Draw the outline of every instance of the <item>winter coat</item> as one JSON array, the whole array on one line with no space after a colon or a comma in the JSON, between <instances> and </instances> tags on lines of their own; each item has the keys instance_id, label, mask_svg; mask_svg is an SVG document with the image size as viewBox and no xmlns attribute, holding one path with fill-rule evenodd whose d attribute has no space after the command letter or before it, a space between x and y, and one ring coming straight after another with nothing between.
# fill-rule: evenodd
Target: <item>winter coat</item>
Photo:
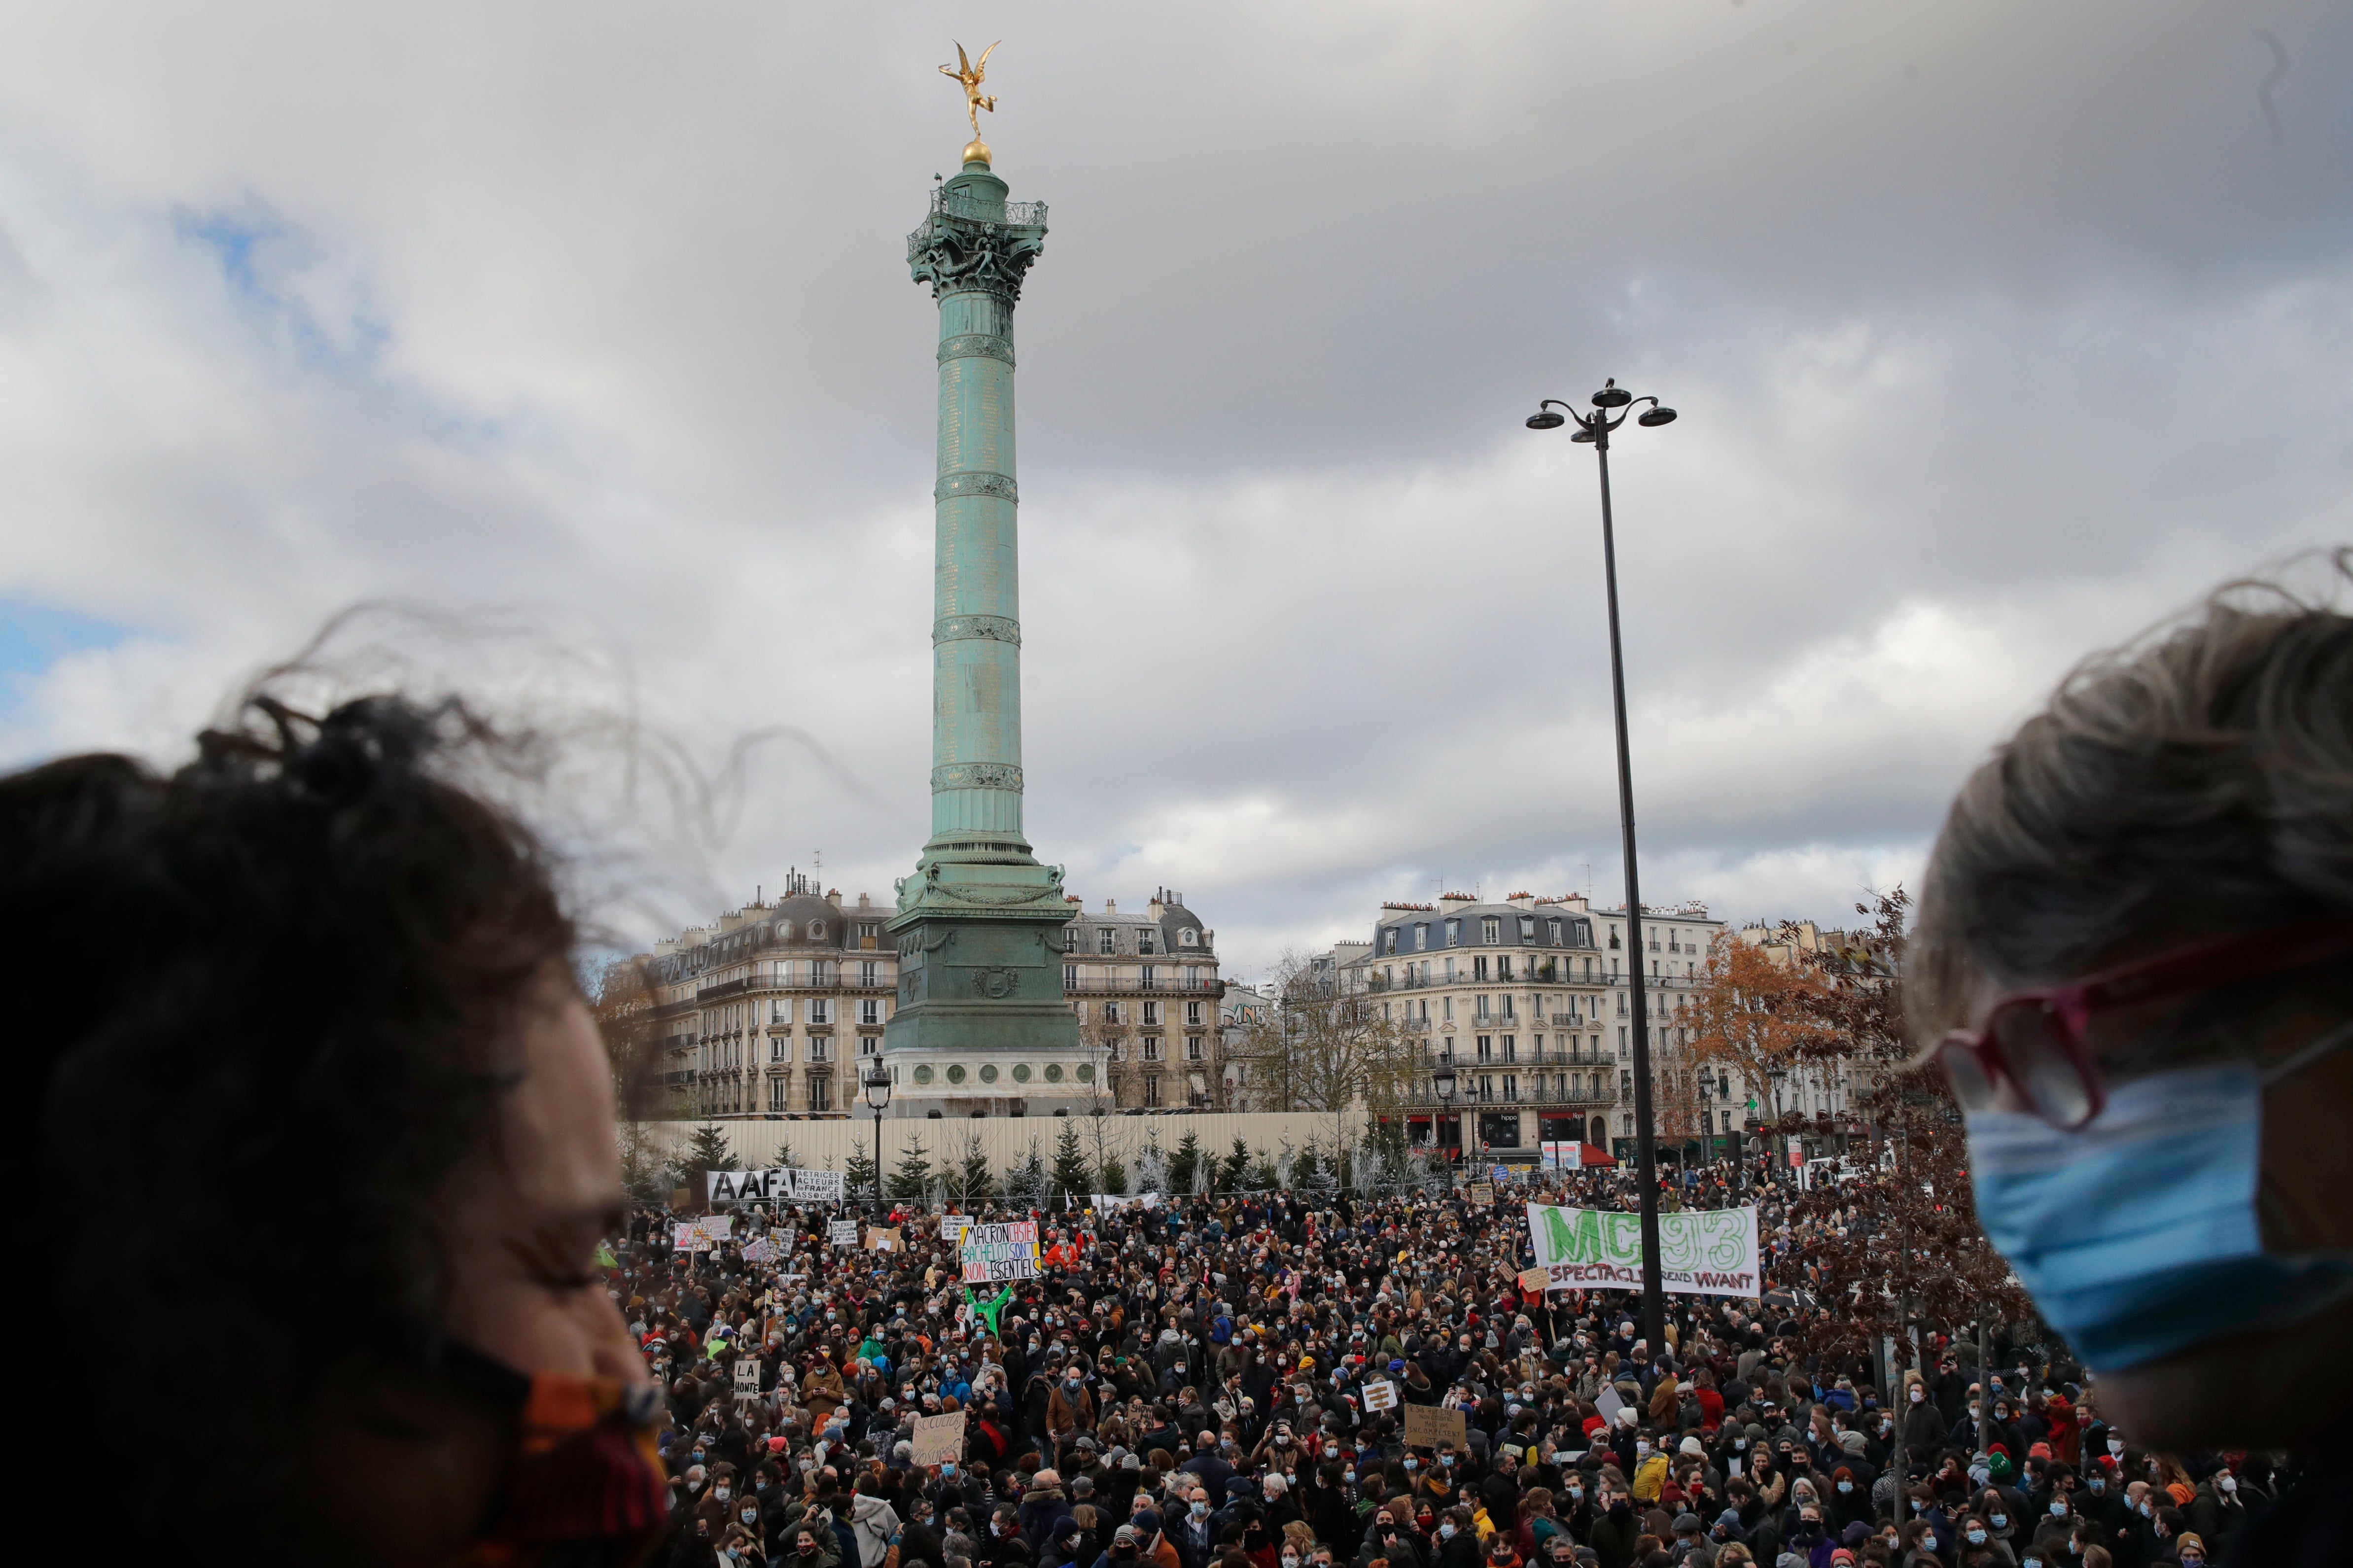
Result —
<instances>
[{"instance_id":1,"label":"winter coat","mask_svg":"<svg viewBox=\"0 0 2353 1568\"><path fill-rule=\"evenodd\" d=\"M889 1551L892 1537L900 1531L902 1522L896 1511L881 1498L860 1493L852 1497L850 1507L851 1528L858 1550L860 1568L880 1568Z\"/></svg>"}]
</instances>

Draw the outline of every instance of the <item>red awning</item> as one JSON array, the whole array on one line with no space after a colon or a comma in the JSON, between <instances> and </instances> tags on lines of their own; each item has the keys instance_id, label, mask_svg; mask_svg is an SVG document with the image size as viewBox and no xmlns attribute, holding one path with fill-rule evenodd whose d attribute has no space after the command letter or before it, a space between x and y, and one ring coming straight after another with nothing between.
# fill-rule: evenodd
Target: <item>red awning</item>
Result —
<instances>
[{"instance_id":1,"label":"red awning","mask_svg":"<svg viewBox=\"0 0 2353 1568\"><path fill-rule=\"evenodd\" d=\"M1582 1167L1605 1166L1614 1166L1619 1163L1611 1155L1591 1143L1579 1143L1580 1163Z\"/></svg>"}]
</instances>

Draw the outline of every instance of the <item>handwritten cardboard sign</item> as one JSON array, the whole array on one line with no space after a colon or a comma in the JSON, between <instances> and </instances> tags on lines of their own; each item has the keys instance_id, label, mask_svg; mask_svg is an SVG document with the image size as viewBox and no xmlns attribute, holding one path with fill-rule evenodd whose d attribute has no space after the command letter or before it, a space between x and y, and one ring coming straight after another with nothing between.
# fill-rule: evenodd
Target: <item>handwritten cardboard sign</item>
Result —
<instances>
[{"instance_id":1,"label":"handwritten cardboard sign","mask_svg":"<svg viewBox=\"0 0 2353 1568\"><path fill-rule=\"evenodd\" d=\"M1363 1404L1367 1412L1384 1412L1397 1408L1400 1402L1398 1391L1395 1384L1386 1379L1368 1380L1363 1386Z\"/></svg>"},{"instance_id":2,"label":"handwritten cardboard sign","mask_svg":"<svg viewBox=\"0 0 2353 1568\"><path fill-rule=\"evenodd\" d=\"M828 1237L830 1245L838 1247L857 1247L859 1240L859 1223L854 1220L839 1220L828 1222Z\"/></svg>"},{"instance_id":3,"label":"handwritten cardboard sign","mask_svg":"<svg viewBox=\"0 0 2353 1568\"><path fill-rule=\"evenodd\" d=\"M1451 1445L1461 1448L1465 1443L1468 1430L1464 1414L1459 1410L1419 1405L1407 1405L1404 1417L1404 1441L1409 1447Z\"/></svg>"},{"instance_id":4,"label":"handwritten cardboard sign","mask_svg":"<svg viewBox=\"0 0 2353 1568\"><path fill-rule=\"evenodd\" d=\"M963 1413L957 1412L933 1416L918 1416L914 1423L912 1443L912 1463L919 1468L955 1462L960 1457L965 1419Z\"/></svg>"}]
</instances>

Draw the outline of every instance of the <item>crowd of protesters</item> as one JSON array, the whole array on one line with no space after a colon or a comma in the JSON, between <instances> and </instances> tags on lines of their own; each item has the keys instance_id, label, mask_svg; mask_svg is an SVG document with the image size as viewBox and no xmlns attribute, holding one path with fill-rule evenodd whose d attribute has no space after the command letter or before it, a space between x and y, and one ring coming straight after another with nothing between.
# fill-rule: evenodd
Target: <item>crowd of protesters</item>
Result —
<instances>
[{"instance_id":1,"label":"crowd of protesters","mask_svg":"<svg viewBox=\"0 0 2353 1568\"><path fill-rule=\"evenodd\" d=\"M1889 1391L1865 1364L1829 1364L1803 1352L1794 1300L1672 1296L1663 1344L1640 1338L1636 1296L1619 1291L1526 1291L1528 1199L1631 1208L1630 1177L1589 1173L1500 1188L1483 1204L1458 1192L1383 1197L1228 1194L1041 1215L1037 1279L969 1290L937 1212L892 1212L898 1251L829 1243L833 1207L737 1209L732 1240L703 1252L674 1251L674 1215L638 1210L613 1277L616 1295L666 1395L676 1563L850 1568L1626 1568L1888 1564L1893 1568L2202 1568L2283 1480L2263 1455L2143 1453L2103 1422L2079 1367L2002 1335L1980 1377L1974 1342L1939 1342ZM948 1413L964 1416L955 1460L913 1464L914 1421ZM1403 1441L1405 1405L1460 1410L1463 1440L1415 1447ZM1755 1193L1765 1234L1787 1241L1795 1193L1766 1183ZM1736 1202L1748 1181L1720 1166L1678 1200ZM779 1256L747 1265L743 1246L761 1240ZM738 1380L743 1361L757 1363L757 1394ZM1028 1217L976 1205L980 1220Z\"/></svg>"}]
</instances>

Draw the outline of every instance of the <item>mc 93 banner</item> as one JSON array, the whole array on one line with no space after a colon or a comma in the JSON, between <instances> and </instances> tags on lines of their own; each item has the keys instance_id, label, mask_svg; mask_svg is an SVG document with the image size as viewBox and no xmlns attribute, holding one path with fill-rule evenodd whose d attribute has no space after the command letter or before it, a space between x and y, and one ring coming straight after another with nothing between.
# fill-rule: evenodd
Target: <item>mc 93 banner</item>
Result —
<instances>
[{"instance_id":1,"label":"mc 93 banner","mask_svg":"<svg viewBox=\"0 0 2353 1568\"><path fill-rule=\"evenodd\" d=\"M1635 1214L1530 1204L1525 1205L1537 1265L1548 1277L1547 1289L1640 1289L1643 1282L1640 1215ZM1756 1207L1659 1214L1662 1289L1671 1293L1756 1298L1763 1291Z\"/></svg>"}]
</instances>

